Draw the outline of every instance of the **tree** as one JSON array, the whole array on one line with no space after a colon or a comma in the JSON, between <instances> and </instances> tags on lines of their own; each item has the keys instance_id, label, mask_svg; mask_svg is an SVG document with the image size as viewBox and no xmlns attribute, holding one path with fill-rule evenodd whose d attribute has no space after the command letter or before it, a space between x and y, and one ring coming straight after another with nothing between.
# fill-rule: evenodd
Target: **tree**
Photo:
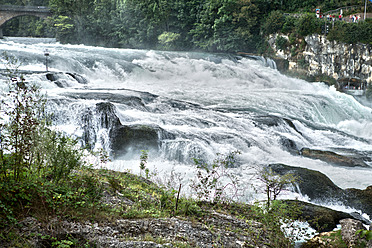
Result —
<instances>
[{"instance_id":1,"label":"tree","mask_svg":"<svg viewBox=\"0 0 372 248\"><path fill-rule=\"evenodd\" d=\"M267 197L267 207L269 210L271 201L272 201L276 200L278 196L285 188L287 186L294 183L297 179L296 178L293 174L280 175L273 172L271 168L267 167L266 167L259 172L259 180L264 184L264 188L263 190L265 193Z\"/></svg>"}]
</instances>

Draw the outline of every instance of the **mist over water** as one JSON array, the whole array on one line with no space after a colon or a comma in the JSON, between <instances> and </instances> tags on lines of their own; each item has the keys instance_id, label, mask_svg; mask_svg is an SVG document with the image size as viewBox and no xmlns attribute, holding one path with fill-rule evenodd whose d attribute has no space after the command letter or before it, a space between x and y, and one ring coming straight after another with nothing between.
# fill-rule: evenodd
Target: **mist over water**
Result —
<instances>
[{"instance_id":1,"label":"mist over water","mask_svg":"<svg viewBox=\"0 0 372 248\"><path fill-rule=\"evenodd\" d=\"M61 45L50 40L37 40L12 38L0 41L0 50L17 57L21 63L20 69L36 71L26 75L26 80L39 84L52 100L48 108L56 114L54 120L56 127L80 138L83 132L81 116L90 111L98 102L110 102L115 105L118 117L123 125L145 125L159 127L175 137L160 137L159 151L150 151L149 168L154 168L164 174L174 170L181 174L184 181L188 181L193 175L192 159L197 157L211 162L217 153L227 153L238 150L242 152L239 158L239 167L232 169L247 186L252 182L252 167L257 168L273 163L280 163L312 169L324 173L341 188L356 188L363 189L372 184L372 168L346 168L307 158L295 154L285 145L288 140L292 141L298 151L305 147L319 150L336 151L343 154L353 154L372 158L372 108L363 105L350 96L339 92L321 82L311 83L282 75L277 70L264 66L261 61L227 55L184 52L168 52L122 49L111 49L78 45ZM77 73L88 79L88 84L81 84L66 76L62 88L47 79L43 73L45 69L45 58L44 53L47 48L49 52L49 71ZM134 150L119 157L107 166L117 170L130 169L139 173L139 150ZM97 137L95 148L103 147L107 149L110 145L107 130L98 128L93 122L92 131ZM120 99L125 96L141 98L141 105L125 105Z\"/></svg>"}]
</instances>

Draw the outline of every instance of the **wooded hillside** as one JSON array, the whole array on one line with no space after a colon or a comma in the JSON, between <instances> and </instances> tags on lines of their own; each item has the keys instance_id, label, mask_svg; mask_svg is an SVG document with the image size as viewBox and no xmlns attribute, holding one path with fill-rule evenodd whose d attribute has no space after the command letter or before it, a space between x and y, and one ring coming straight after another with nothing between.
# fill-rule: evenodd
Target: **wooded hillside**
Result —
<instances>
[{"instance_id":1,"label":"wooded hillside","mask_svg":"<svg viewBox=\"0 0 372 248\"><path fill-rule=\"evenodd\" d=\"M356 6L352 10L344 11L344 16L353 12L363 12L365 0L329 0L325 1L317 0L304 1L300 0L284 1L280 0L115 0L17 0L11 4L28 5L49 5L53 11L53 17L45 21L39 20L35 17L20 17L8 22L3 29L5 36L39 36L56 37L60 41L66 43L79 43L111 47L176 50L195 50L215 52L232 52L241 51L261 53L269 52L265 38L269 33L278 32L290 34L294 37L323 32L324 20L315 18L315 9L320 8L324 12L346 6ZM360 41L367 43L372 43L372 25L370 20L365 23L337 23L334 27L334 33L330 29L331 39L354 43ZM0 0L0 4L9 4L9 0ZM368 8L372 11L372 2L368 1Z\"/></svg>"}]
</instances>

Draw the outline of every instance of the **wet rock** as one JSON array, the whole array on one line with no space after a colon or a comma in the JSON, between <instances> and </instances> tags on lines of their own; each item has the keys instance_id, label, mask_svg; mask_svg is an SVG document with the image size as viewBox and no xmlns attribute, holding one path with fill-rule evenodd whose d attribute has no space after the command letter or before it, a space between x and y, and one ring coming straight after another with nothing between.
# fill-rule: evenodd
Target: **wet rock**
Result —
<instances>
[{"instance_id":1,"label":"wet rock","mask_svg":"<svg viewBox=\"0 0 372 248\"><path fill-rule=\"evenodd\" d=\"M103 102L96 104L96 110L99 116L100 124L102 128L104 128L108 129L116 127L120 125L120 120L116 114L116 110L115 106L111 103L107 102Z\"/></svg>"},{"instance_id":2,"label":"wet rock","mask_svg":"<svg viewBox=\"0 0 372 248\"><path fill-rule=\"evenodd\" d=\"M345 204L347 204L354 207L354 208L362 210L362 211L370 216L372 216L372 186L370 186L363 190L351 188L345 190L347 197Z\"/></svg>"},{"instance_id":3,"label":"wet rock","mask_svg":"<svg viewBox=\"0 0 372 248\"><path fill-rule=\"evenodd\" d=\"M71 86L71 80L73 80L77 83L82 84L87 84L88 82L88 80L82 76L76 73L72 73L56 72L49 72L45 74L45 75L48 80L55 83L57 86L62 88Z\"/></svg>"},{"instance_id":4,"label":"wet rock","mask_svg":"<svg viewBox=\"0 0 372 248\"><path fill-rule=\"evenodd\" d=\"M303 195L307 195L312 201L328 202L335 201L342 203L347 206L357 209L371 216L372 214L372 186L367 187L365 190L353 189L346 189L344 190L335 185L329 178L320 172L308 169L307 168L295 167L282 164L272 164L268 166L276 173L280 175L284 175L290 173L297 177L295 191ZM352 218L361 220L366 224L370 223L357 214L351 214Z\"/></svg>"},{"instance_id":5,"label":"wet rock","mask_svg":"<svg viewBox=\"0 0 372 248\"><path fill-rule=\"evenodd\" d=\"M131 151L149 150L152 149L158 150L159 146L159 140L158 131L161 129L158 127L154 127L142 125L136 125L128 126L122 125L113 128L110 130L109 135L111 142L111 150L112 148L114 158L125 155Z\"/></svg>"},{"instance_id":6,"label":"wet rock","mask_svg":"<svg viewBox=\"0 0 372 248\"><path fill-rule=\"evenodd\" d=\"M303 195L307 195L311 200L325 200L329 201L330 199L341 198L344 196L344 191L333 183L329 178L320 172L308 169L307 168L295 167L282 164L272 164L268 166L276 173L280 175L284 175L290 173L297 177L296 183L300 192L296 192Z\"/></svg>"},{"instance_id":7,"label":"wet rock","mask_svg":"<svg viewBox=\"0 0 372 248\"><path fill-rule=\"evenodd\" d=\"M70 98L75 99L95 100L114 103L117 103L125 105L129 107L143 111L149 111L149 110L145 105L144 99L139 96L133 95L126 95L124 91L123 94L115 94L104 92L77 92L73 93L68 93L62 94ZM132 92L128 92L132 94L134 93Z\"/></svg>"},{"instance_id":8,"label":"wet rock","mask_svg":"<svg viewBox=\"0 0 372 248\"><path fill-rule=\"evenodd\" d=\"M70 73L68 72L65 74L69 75L79 83L82 84L88 84L88 80L84 77L76 73Z\"/></svg>"},{"instance_id":9,"label":"wet rock","mask_svg":"<svg viewBox=\"0 0 372 248\"><path fill-rule=\"evenodd\" d=\"M294 154L298 155L299 153L299 151L295 142L292 140L285 137L281 137L279 143L280 141L280 143L284 149L292 154Z\"/></svg>"},{"instance_id":10,"label":"wet rock","mask_svg":"<svg viewBox=\"0 0 372 248\"><path fill-rule=\"evenodd\" d=\"M368 167L368 165L361 159L338 154L334 152L328 151L317 150L308 148L304 148L302 149L301 150L301 155L305 157L308 157L314 159L318 159L323 161L329 163L341 166L352 167L360 166L361 167Z\"/></svg>"},{"instance_id":11,"label":"wet rock","mask_svg":"<svg viewBox=\"0 0 372 248\"><path fill-rule=\"evenodd\" d=\"M350 214L339 211L334 210L321 206L309 203L293 200L285 200L286 203L292 206L296 206L300 211L300 212L296 217L301 220L304 220L308 222L310 226L319 232L325 232L332 231L340 222L340 220L347 218L354 218Z\"/></svg>"}]
</instances>

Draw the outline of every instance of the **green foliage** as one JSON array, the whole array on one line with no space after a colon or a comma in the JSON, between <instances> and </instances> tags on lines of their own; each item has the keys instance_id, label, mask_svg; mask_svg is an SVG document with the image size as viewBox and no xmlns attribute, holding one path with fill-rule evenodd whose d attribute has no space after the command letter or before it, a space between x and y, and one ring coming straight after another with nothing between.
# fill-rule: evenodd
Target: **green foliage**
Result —
<instances>
[{"instance_id":1,"label":"green foliage","mask_svg":"<svg viewBox=\"0 0 372 248\"><path fill-rule=\"evenodd\" d=\"M285 50L286 49L288 45L288 41L285 37L281 36L277 37L277 38L275 42L277 49L281 50Z\"/></svg>"},{"instance_id":2,"label":"green foliage","mask_svg":"<svg viewBox=\"0 0 372 248\"><path fill-rule=\"evenodd\" d=\"M0 227L8 223L14 223L18 217L28 212L36 214L40 212L45 215L50 212L65 215L73 209L84 207L93 202L100 195L98 183L91 177L84 174L77 176L78 170L83 169L82 151L76 147L77 141L70 139L63 134L49 129L49 119L44 110L46 100L37 87L26 82L23 77L17 77L17 69L19 65L16 59L3 54L4 59L10 62L6 65L10 79L8 83L8 91L4 92L0 105L1 118L0 141Z\"/></svg>"},{"instance_id":3,"label":"green foliage","mask_svg":"<svg viewBox=\"0 0 372 248\"><path fill-rule=\"evenodd\" d=\"M286 15L285 21L282 27L281 32L285 34L291 33L292 34L295 30L296 26L296 22L297 20L294 16L288 15L287 17Z\"/></svg>"},{"instance_id":4,"label":"green foliage","mask_svg":"<svg viewBox=\"0 0 372 248\"><path fill-rule=\"evenodd\" d=\"M263 169L259 172L259 175L258 179L264 184L264 188L263 190L267 197L267 206L268 210L270 208L270 204L271 202L276 200L277 196L283 191L285 190L286 186L293 184L296 180L296 176L295 178L294 175L290 174L283 175L283 176L273 172L271 168L268 167Z\"/></svg>"},{"instance_id":5,"label":"green foliage","mask_svg":"<svg viewBox=\"0 0 372 248\"><path fill-rule=\"evenodd\" d=\"M161 47L167 50L175 49L176 47L176 45L175 45L177 41L180 37L180 34L171 32L164 32L158 37L159 43L163 46Z\"/></svg>"},{"instance_id":6,"label":"green foliage","mask_svg":"<svg viewBox=\"0 0 372 248\"><path fill-rule=\"evenodd\" d=\"M269 240L273 242L272 245L274 247L292 247L295 241L299 240L304 233L304 230L294 222L296 218L301 210L300 206L294 205L289 205L283 202L279 201L272 201L270 208L266 208L259 204L252 205L251 208L252 214L255 219L264 225L268 227L269 235ZM292 231L285 234L283 227L284 225L287 229Z\"/></svg>"},{"instance_id":7,"label":"green foliage","mask_svg":"<svg viewBox=\"0 0 372 248\"><path fill-rule=\"evenodd\" d=\"M331 29L327 37L330 40L335 40L351 44L354 44L359 42L367 44L372 44L372 23L370 23L366 21L367 22L353 23L336 23L335 28Z\"/></svg>"},{"instance_id":8,"label":"green foliage","mask_svg":"<svg viewBox=\"0 0 372 248\"><path fill-rule=\"evenodd\" d=\"M147 162L148 158L148 151L146 150L141 150L140 161L140 172L142 176L142 171L145 170L146 176L147 179L149 176L149 169L147 168L146 167Z\"/></svg>"},{"instance_id":9,"label":"green foliage","mask_svg":"<svg viewBox=\"0 0 372 248\"><path fill-rule=\"evenodd\" d=\"M321 31L322 20L316 18L314 14L305 14L307 15L302 15L297 22L296 28L296 32L303 37L308 35L316 33L320 33Z\"/></svg>"},{"instance_id":10,"label":"green foliage","mask_svg":"<svg viewBox=\"0 0 372 248\"><path fill-rule=\"evenodd\" d=\"M279 11L271 11L269 15L265 20L265 21L262 25L263 32L266 34L271 34L280 32L282 29L287 20L286 20L284 15L283 12Z\"/></svg>"},{"instance_id":11,"label":"green foliage","mask_svg":"<svg viewBox=\"0 0 372 248\"><path fill-rule=\"evenodd\" d=\"M362 239L364 238L368 241L372 240L372 230L358 230L356 233L356 235L360 235L361 240Z\"/></svg>"}]
</instances>

